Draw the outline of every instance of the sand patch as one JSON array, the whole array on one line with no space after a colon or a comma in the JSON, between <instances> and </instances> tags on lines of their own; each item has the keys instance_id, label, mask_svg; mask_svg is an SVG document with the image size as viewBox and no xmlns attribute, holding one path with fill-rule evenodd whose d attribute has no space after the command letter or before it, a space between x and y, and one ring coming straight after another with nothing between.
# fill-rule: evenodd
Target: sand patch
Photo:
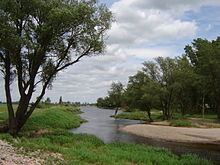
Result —
<instances>
[{"instance_id":1,"label":"sand patch","mask_svg":"<svg viewBox=\"0 0 220 165\"><path fill-rule=\"evenodd\" d=\"M135 125L131 125L120 128L119 130L125 132L129 133L148 138L154 138L168 141L181 142L200 143L215 144L219 144L220 146L220 128L189 128L175 127L167 126L151 125L141 124L137 124Z\"/></svg>"}]
</instances>

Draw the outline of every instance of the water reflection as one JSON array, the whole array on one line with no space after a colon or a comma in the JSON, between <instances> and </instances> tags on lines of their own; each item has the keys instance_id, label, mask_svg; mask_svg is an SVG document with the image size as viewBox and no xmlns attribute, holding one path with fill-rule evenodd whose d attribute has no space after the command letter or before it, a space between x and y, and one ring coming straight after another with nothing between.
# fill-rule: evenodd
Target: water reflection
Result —
<instances>
[{"instance_id":1,"label":"water reflection","mask_svg":"<svg viewBox=\"0 0 220 165\"><path fill-rule=\"evenodd\" d=\"M143 121L132 120L122 119L116 119L109 117L114 114L114 111L110 110L99 109L99 108L92 106L84 106L79 108L84 112L80 116L89 122L82 124L79 128L71 130L71 132L76 133L83 133L95 135L101 139L106 143L115 142L130 142L144 144L161 147L167 148L177 154L193 154L210 159L216 162L220 162L220 145L209 145L195 144L181 143L169 142L161 140L144 138L129 134L118 131L118 128L128 125L134 124L143 123ZM123 113L122 111L117 113Z\"/></svg>"}]
</instances>

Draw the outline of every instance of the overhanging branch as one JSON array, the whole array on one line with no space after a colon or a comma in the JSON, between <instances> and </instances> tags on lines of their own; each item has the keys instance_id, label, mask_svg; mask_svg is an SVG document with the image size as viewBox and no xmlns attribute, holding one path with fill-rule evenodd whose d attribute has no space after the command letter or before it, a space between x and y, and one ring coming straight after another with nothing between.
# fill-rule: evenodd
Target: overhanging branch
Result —
<instances>
[{"instance_id":1,"label":"overhanging branch","mask_svg":"<svg viewBox=\"0 0 220 165\"><path fill-rule=\"evenodd\" d=\"M58 67L56 71L58 72L66 68L67 67L76 63L80 61L79 60L83 57L88 55L91 49L91 47L87 49L82 55L78 56L78 58L77 58L73 61L69 63L68 63L63 66L59 68Z\"/></svg>"}]
</instances>

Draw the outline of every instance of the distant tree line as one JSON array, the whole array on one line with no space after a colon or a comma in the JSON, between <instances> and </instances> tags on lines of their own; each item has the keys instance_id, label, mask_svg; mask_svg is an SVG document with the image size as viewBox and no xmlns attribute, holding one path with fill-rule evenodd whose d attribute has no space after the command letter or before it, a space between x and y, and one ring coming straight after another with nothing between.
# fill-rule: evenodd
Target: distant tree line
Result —
<instances>
[{"instance_id":1,"label":"distant tree line","mask_svg":"<svg viewBox=\"0 0 220 165\"><path fill-rule=\"evenodd\" d=\"M142 70L138 71L135 75L129 77L129 81L125 89L121 83L113 83L110 90L105 98L99 98L97 101L97 106L108 108L125 107L129 109L136 109L148 111L153 108L160 109L163 113L164 120L168 120L172 118L172 114L177 111L181 112L182 115L200 113L204 114L207 110L210 113L215 113L220 120L220 36L216 40L210 41L198 38L193 41L192 44L185 47L185 52L182 56L173 58L167 57L166 58L160 57L157 58L152 61L147 61L143 63Z\"/></svg>"}]
</instances>

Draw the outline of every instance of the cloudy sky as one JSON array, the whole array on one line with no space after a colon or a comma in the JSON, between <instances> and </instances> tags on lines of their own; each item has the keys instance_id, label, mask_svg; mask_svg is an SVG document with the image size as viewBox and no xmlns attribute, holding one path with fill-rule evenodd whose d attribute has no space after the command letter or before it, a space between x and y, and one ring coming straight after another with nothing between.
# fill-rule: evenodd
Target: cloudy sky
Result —
<instances>
[{"instance_id":1,"label":"cloudy sky","mask_svg":"<svg viewBox=\"0 0 220 165\"><path fill-rule=\"evenodd\" d=\"M85 58L80 62L61 73L60 73L53 86L52 90L48 91L45 97L50 97L53 102L58 102L60 96L62 96L64 101L96 102L97 97L105 97L112 82L119 81L126 85L129 76L133 75L141 68L144 61L152 59L159 56L168 57L178 56L184 53L184 46L191 43L194 38L205 38L211 40L216 39L220 32L220 0L100 0L100 3L106 4L112 11L116 20L108 34L107 47L105 54L95 57ZM0 77L0 100L4 101L3 81ZM18 94L15 86L12 90L14 100L18 100Z\"/></svg>"}]
</instances>

